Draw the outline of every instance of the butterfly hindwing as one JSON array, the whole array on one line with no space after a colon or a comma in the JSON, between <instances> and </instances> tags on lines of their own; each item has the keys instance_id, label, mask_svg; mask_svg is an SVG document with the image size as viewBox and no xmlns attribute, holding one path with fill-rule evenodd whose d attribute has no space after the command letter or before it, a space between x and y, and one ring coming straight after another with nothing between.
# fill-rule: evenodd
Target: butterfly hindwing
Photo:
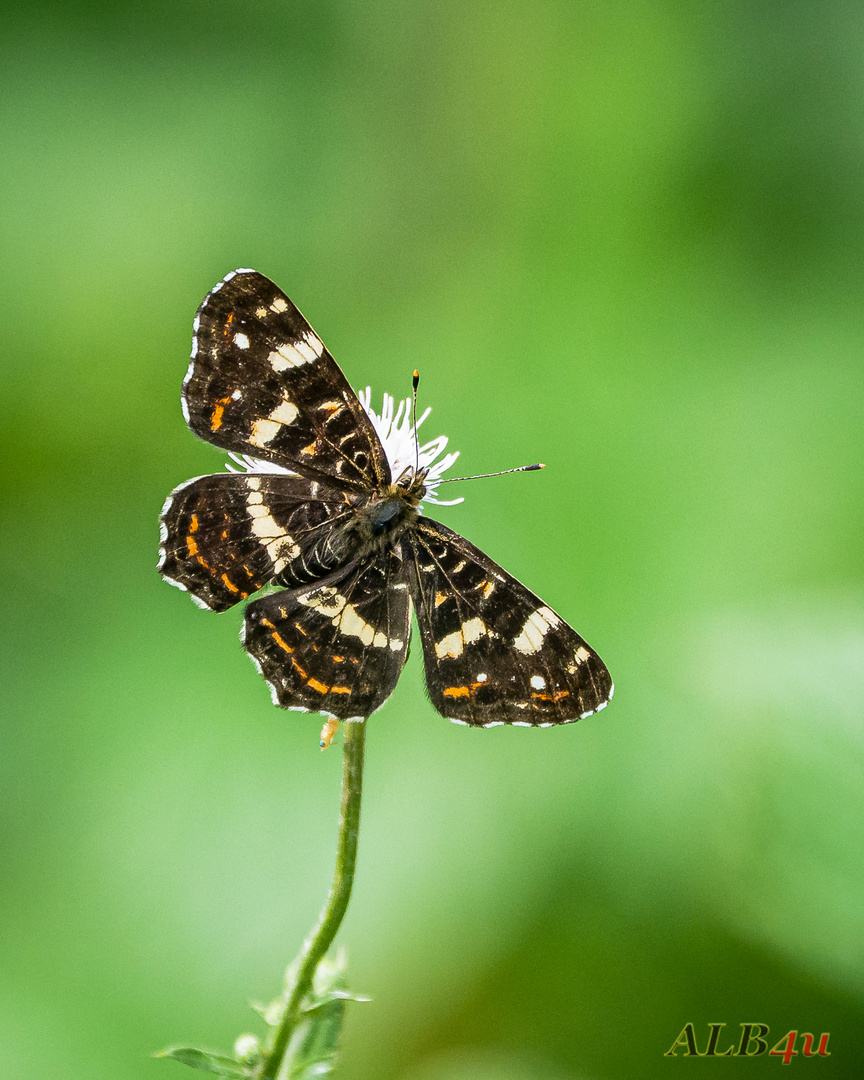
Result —
<instances>
[{"instance_id":1,"label":"butterfly hindwing","mask_svg":"<svg viewBox=\"0 0 864 1080\"><path fill-rule=\"evenodd\" d=\"M252 270L239 270L227 276L203 301L195 318L192 357L183 387L182 404L189 427L200 437L228 451L251 456L353 490L389 482L391 476L384 451L370 421L335 361L291 300L272 281Z\"/></svg>"},{"instance_id":2,"label":"butterfly hindwing","mask_svg":"<svg viewBox=\"0 0 864 1080\"><path fill-rule=\"evenodd\" d=\"M327 560L327 542L335 526L347 516L348 508L342 494L303 477L280 474L243 474L225 473L200 477L177 488L166 501L161 517L162 535L159 570L170 582L191 593L201 605L216 611L226 610L273 580L286 585L297 585L318 579L334 568Z\"/></svg>"},{"instance_id":3,"label":"butterfly hindwing","mask_svg":"<svg viewBox=\"0 0 864 1080\"><path fill-rule=\"evenodd\" d=\"M409 645L411 604L406 568L400 553L389 549L351 568L341 577L330 577L331 583L272 593L247 605L243 637L244 646L271 687L274 702L282 707L323 713L341 719L366 717L379 708L392 693L405 662Z\"/></svg>"},{"instance_id":4,"label":"butterfly hindwing","mask_svg":"<svg viewBox=\"0 0 864 1080\"><path fill-rule=\"evenodd\" d=\"M539 726L572 722L604 707L613 693L610 674L596 652L543 601L461 536L431 519L422 518L401 542L410 568L410 583L422 641L427 685L433 705L443 716L473 726L486 727L504 723Z\"/></svg>"}]
</instances>

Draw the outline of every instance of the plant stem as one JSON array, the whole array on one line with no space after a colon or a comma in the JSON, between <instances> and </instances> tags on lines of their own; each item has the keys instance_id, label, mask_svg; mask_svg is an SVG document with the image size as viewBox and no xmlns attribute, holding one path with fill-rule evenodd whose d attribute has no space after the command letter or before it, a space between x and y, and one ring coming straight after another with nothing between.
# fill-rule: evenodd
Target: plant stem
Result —
<instances>
[{"instance_id":1,"label":"plant stem","mask_svg":"<svg viewBox=\"0 0 864 1080\"><path fill-rule=\"evenodd\" d=\"M342 921L350 898L356 864L365 748L366 724L364 720L344 723L344 739L341 808L334 877L328 898L316 925L307 937L295 962L293 984L286 988L287 1003L271 1045L262 1062L258 1075L261 1080L276 1080L292 1034L297 1024L303 1000L310 990L316 969L331 945Z\"/></svg>"}]
</instances>

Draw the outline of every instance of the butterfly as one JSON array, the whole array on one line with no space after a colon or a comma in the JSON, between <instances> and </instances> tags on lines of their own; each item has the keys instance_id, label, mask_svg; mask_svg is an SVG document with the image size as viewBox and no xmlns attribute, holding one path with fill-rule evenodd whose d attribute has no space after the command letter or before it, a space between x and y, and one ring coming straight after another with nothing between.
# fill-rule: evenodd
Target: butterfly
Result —
<instances>
[{"instance_id":1,"label":"butterfly","mask_svg":"<svg viewBox=\"0 0 864 1080\"><path fill-rule=\"evenodd\" d=\"M408 654L413 608L419 628L428 693L435 710L455 722L480 728L506 724L543 727L576 721L604 708L614 692L611 677L597 653L549 606L462 536L422 513L421 503L433 501L443 470L456 456L434 463L447 439L420 447L406 407L394 417L392 398L379 417L354 393L334 359L291 300L267 277L249 269L233 271L206 296L195 317L191 362L183 384L181 404L186 422L196 435L230 453L237 467L223 473L198 477L176 488L162 507L159 569L165 579L211 611L225 611L267 586L277 587L247 604L241 639L279 706L343 720L365 720L392 694Z\"/></svg>"}]
</instances>

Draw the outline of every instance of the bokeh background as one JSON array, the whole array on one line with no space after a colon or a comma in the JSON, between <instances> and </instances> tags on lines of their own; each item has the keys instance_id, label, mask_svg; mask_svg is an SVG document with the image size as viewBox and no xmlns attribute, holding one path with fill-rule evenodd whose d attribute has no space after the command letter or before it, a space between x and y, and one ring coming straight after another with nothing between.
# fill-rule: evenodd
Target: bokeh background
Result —
<instances>
[{"instance_id":1,"label":"bokeh background","mask_svg":"<svg viewBox=\"0 0 864 1080\"><path fill-rule=\"evenodd\" d=\"M864 9L849 0L431 2L94 0L3 6L2 58L3 600L0 903L0 1075L18 1080L168 1080L192 1073L147 1055L172 1041L229 1048L239 1032L262 1030L247 1001L270 999L329 887L341 753L317 751L318 719L277 711L237 641L240 613L206 614L155 573L158 509L173 486L225 460L184 428L178 400L197 303L230 268L252 265L277 281L301 307L356 386L405 394L417 365L429 437L446 432L465 472L546 461L546 472L465 484L465 503L437 514L535 589L598 648L614 673L618 695L606 713L562 730L463 730L436 716L423 695L418 648L389 704L372 721L356 894L342 932L353 989L374 1001L350 1008L340 1075L347 1080L588 1080L779 1073L779 1059L676 1062L662 1056L689 1021L704 1048L709 1022L726 1022L725 1047L747 1022L830 1035L831 1058L793 1061L799 1071L857 1078L864 1059L862 408L864 404Z\"/></svg>"}]
</instances>

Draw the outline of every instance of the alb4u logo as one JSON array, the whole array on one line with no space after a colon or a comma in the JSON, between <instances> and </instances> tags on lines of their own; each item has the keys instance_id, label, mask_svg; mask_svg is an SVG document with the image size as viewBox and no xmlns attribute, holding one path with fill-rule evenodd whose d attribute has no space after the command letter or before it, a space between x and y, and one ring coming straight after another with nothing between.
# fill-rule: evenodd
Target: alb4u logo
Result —
<instances>
[{"instance_id":1,"label":"alb4u logo","mask_svg":"<svg viewBox=\"0 0 864 1080\"><path fill-rule=\"evenodd\" d=\"M734 1042L723 1050L717 1049L725 1023L710 1023L708 1040L705 1051L699 1051L693 1023L687 1023L676 1040L663 1056L678 1056L678 1048L683 1048L682 1056L719 1057L757 1057L765 1054L780 1057L785 1066L800 1052L795 1048L799 1037L799 1030L791 1029L769 1050L768 1045L769 1025L756 1023L741 1023L741 1036L736 1047ZM801 1032L802 1044L800 1053L803 1057L830 1056L828 1048L829 1033L822 1033L814 1049L815 1039L813 1033Z\"/></svg>"}]
</instances>

